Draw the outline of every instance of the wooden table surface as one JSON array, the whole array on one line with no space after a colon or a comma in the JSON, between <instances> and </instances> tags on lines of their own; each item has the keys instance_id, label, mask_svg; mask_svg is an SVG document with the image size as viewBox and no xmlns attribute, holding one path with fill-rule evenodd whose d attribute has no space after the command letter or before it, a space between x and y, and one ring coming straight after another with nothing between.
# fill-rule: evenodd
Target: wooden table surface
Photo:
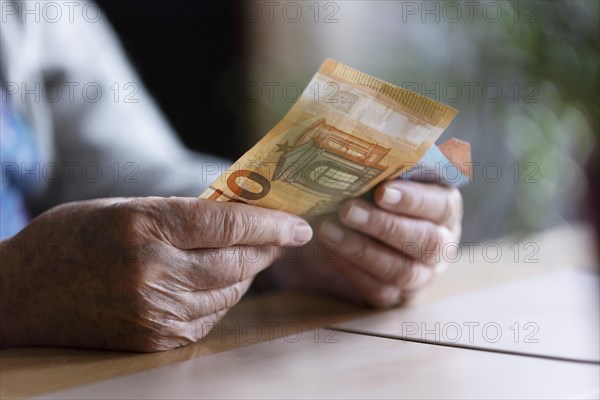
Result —
<instances>
[{"instance_id":1,"label":"wooden table surface","mask_svg":"<svg viewBox=\"0 0 600 400\"><path fill-rule=\"evenodd\" d=\"M312 330L334 323L342 322L372 314L378 311L353 306L333 299L298 293L271 293L243 299L206 338L196 344L166 352L145 354L54 348L22 348L0 351L0 398L29 397L174 363L260 342L274 340L295 329ZM460 258L409 306L413 307L472 290L563 268L589 268L596 265L596 258L592 248L593 238L590 230L583 226L569 226L565 225L539 234L526 237L511 237L469 245L472 251L464 251ZM254 334L239 334L246 329Z\"/></svg>"}]
</instances>

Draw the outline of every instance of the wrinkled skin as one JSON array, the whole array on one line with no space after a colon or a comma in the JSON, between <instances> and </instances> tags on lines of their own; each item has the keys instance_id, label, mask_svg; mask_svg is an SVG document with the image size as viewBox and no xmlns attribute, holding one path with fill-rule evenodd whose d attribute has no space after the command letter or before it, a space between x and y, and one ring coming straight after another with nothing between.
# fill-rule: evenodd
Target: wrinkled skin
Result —
<instances>
[{"instance_id":1,"label":"wrinkled skin","mask_svg":"<svg viewBox=\"0 0 600 400\"><path fill-rule=\"evenodd\" d=\"M354 198L344 203L337 214L313 220L317 235L308 245L299 248L310 240L313 232L304 220L286 213L233 203L220 203L188 198L103 199L65 204L43 213L16 236L1 243L2 266L0 270L1 342L3 346L28 345L48 345L142 351L166 350L200 340L246 292L255 276L288 250L286 257L263 275L280 287L314 290L382 308L398 305L428 283L445 264L441 251L447 244L457 244L460 238L462 213L462 198L456 189L412 182L392 181L381 184L374 193L374 202Z\"/></svg>"},{"instance_id":2,"label":"wrinkled skin","mask_svg":"<svg viewBox=\"0 0 600 400\"><path fill-rule=\"evenodd\" d=\"M462 197L457 189L436 185L397 180L382 183L374 192L374 203L361 199L352 199L345 202L337 214L317 219L314 223L316 238L301 250L289 250L284 259L295 260L291 269L283 261L265 272L266 279L278 286L299 289L307 289L342 297L353 302L363 303L380 308L395 306L409 299L434 278L435 274L445 269L448 261L454 259L461 234L461 223L463 212Z\"/></svg>"},{"instance_id":3,"label":"wrinkled skin","mask_svg":"<svg viewBox=\"0 0 600 400\"><path fill-rule=\"evenodd\" d=\"M158 351L185 345L198 340L237 302L248 289L254 276L281 255L283 246L301 246L311 239L312 230L304 220L286 213L233 203L220 203L190 198L141 198L137 199L104 199L64 204L41 214L16 236L2 242L2 258L1 279L2 345L48 345L142 351Z\"/></svg>"}]
</instances>

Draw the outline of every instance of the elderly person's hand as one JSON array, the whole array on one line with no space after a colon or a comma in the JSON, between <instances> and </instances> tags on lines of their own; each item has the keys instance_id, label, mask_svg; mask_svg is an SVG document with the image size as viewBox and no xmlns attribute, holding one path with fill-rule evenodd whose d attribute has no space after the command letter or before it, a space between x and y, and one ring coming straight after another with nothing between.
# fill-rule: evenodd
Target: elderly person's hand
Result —
<instances>
[{"instance_id":1,"label":"elderly person's hand","mask_svg":"<svg viewBox=\"0 0 600 400\"><path fill-rule=\"evenodd\" d=\"M453 259L460 239L463 208L461 195L457 189L431 184L395 180L382 183L374 192L374 204L362 199L352 199L345 202L336 216L327 216L316 221L317 240L303 248L300 256L290 254L287 258L295 267L280 265L267 272L275 283L283 287L306 288L337 295L355 301L365 302L376 307L388 307L400 304L429 282L437 272L445 268L445 259Z\"/></svg>"},{"instance_id":2,"label":"elderly person's hand","mask_svg":"<svg viewBox=\"0 0 600 400\"><path fill-rule=\"evenodd\" d=\"M142 351L157 351L181 346L198 340L235 304L248 289L254 276L282 253L282 246L297 246L305 244L312 236L311 228L304 220L286 213L233 203L221 203L191 198L140 198L136 199L104 199L64 204L40 215L16 236L1 243L2 266L0 270L1 285L2 345L50 345Z\"/></svg>"}]
</instances>

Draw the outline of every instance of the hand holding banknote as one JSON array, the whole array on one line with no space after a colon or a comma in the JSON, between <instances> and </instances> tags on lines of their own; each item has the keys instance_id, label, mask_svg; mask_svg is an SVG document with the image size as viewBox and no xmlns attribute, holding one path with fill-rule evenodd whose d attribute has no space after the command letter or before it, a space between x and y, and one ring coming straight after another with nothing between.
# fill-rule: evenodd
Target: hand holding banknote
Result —
<instances>
[{"instance_id":1,"label":"hand holding banknote","mask_svg":"<svg viewBox=\"0 0 600 400\"><path fill-rule=\"evenodd\" d=\"M287 115L261 140L205 191L200 197L218 201L239 202L288 211L311 219L317 228L318 238L290 265L264 273L281 286L316 289L380 307L398 304L431 279L435 269L440 270L443 263L442 251L453 252L461 235L462 199L457 189L451 187L466 184L471 177L469 144L453 138L439 146L433 145L455 115L456 110L415 93L379 80L335 61L327 59ZM375 188L374 202L359 198ZM437 185L409 182L408 179L443 184Z\"/></svg>"},{"instance_id":2,"label":"hand holding banknote","mask_svg":"<svg viewBox=\"0 0 600 400\"><path fill-rule=\"evenodd\" d=\"M141 351L167 350L197 341L241 299L257 273L271 264L280 254L283 246L299 246L311 239L312 231L303 219L283 212L238 204L225 204L189 198L166 198L150 197L135 199L100 199L65 204L41 214L16 236L0 243L3 263L1 296L2 346L69 346Z\"/></svg>"},{"instance_id":3,"label":"hand holding banknote","mask_svg":"<svg viewBox=\"0 0 600 400\"><path fill-rule=\"evenodd\" d=\"M347 200L337 212L314 220L316 239L302 249L291 250L285 258L294 262L279 261L271 268L263 272L263 278L280 287L298 290L310 290L337 296L355 302L383 308L397 305L413 296L414 293L429 283L446 266L446 259L452 258L460 239L462 211L462 197L456 188L431 184L396 180L380 184L375 191L373 202L362 199Z\"/></svg>"},{"instance_id":4,"label":"hand holding banknote","mask_svg":"<svg viewBox=\"0 0 600 400\"><path fill-rule=\"evenodd\" d=\"M423 285L432 275L440 246L459 239L462 208L459 192L447 186L464 184L470 179L468 144L452 139L438 146L433 145L457 111L436 102L381 81L328 59L285 118L201 195L205 200L182 198L99 199L62 204L41 214L16 235L0 242L0 254L2 259L0 301L3 324L0 346L45 345L152 351L177 347L200 339L244 295L255 275L272 264L285 248L298 247L300 255L270 273L281 285L315 289L382 307L394 305ZM309 219L319 234L311 242L312 228L294 213ZM445 186L409 182L405 179L440 182ZM374 190L372 202L363 198Z\"/></svg>"}]
</instances>

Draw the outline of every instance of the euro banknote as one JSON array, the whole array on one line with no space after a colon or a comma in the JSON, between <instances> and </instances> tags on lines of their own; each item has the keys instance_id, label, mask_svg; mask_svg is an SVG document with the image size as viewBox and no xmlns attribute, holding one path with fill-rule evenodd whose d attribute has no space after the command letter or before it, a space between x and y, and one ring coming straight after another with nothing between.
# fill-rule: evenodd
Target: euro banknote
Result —
<instances>
[{"instance_id":1,"label":"euro banknote","mask_svg":"<svg viewBox=\"0 0 600 400\"><path fill-rule=\"evenodd\" d=\"M345 199L363 195L383 181L389 179L413 179L460 186L470 180L470 149L468 143L453 138L438 147L434 144L457 113L455 109L414 92L385 82L328 58L320 67L297 101L281 121L202 193L199 198L230 202L239 202L287 211L301 216L312 216L333 211Z\"/></svg>"}]
</instances>

